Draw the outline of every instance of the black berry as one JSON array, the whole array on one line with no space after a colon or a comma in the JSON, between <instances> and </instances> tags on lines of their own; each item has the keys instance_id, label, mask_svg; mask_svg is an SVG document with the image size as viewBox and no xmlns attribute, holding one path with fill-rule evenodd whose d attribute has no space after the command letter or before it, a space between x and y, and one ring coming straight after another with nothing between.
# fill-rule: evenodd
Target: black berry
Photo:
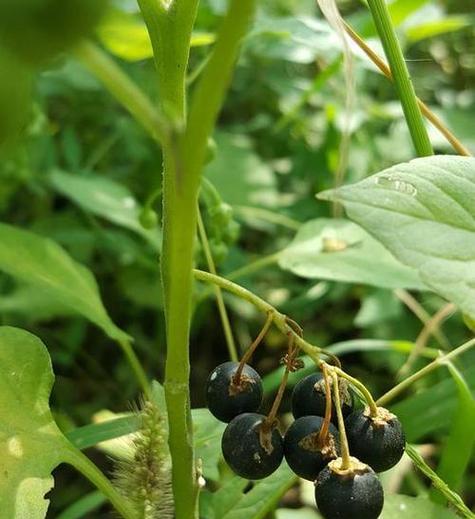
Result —
<instances>
[{"instance_id":1,"label":"black berry","mask_svg":"<svg viewBox=\"0 0 475 519\"><path fill-rule=\"evenodd\" d=\"M214 369L209 375L206 387L206 394L207 404L210 411L216 418L224 422L228 422L238 415L244 413L257 411L262 403L263 391L261 379L258 373L251 367L245 364L239 380L235 382L234 377L240 363L234 362L225 362Z\"/></svg>"},{"instance_id":2,"label":"black berry","mask_svg":"<svg viewBox=\"0 0 475 519\"><path fill-rule=\"evenodd\" d=\"M282 437L276 428L266 432L263 423L266 417L256 413L246 413L238 416L231 421L225 429L222 439L222 450L224 458L232 470L238 475L244 478L253 480L267 477L275 471L281 463L283 458L283 441Z\"/></svg>"},{"instance_id":3,"label":"black berry","mask_svg":"<svg viewBox=\"0 0 475 519\"><path fill-rule=\"evenodd\" d=\"M334 468L342 458L332 461L319 474L315 483L315 495L316 503L321 514L326 519L377 519L382 511L384 500L384 495L381 483L373 470L369 467L351 458L358 466L348 471L340 471Z\"/></svg>"},{"instance_id":4,"label":"black berry","mask_svg":"<svg viewBox=\"0 0 475 519\"><path fill-rule=\"evenodd\" d=\"M382 472L387 470L396 465L403 455L405 447L405 435L401 424L395 415L383 408L378 408L379 413L377 417L373 418L369 415L368 409L356 411L349 416L345 421L346 429L350 451L353 455L372 467L377 472Z\"/></svg>"},{"instance_id":5,"label":"black berry","mask_svg":"<svg viewBox=\"0 0 475 519\"><path fill-rule=\"evenodd\" d=\"M305 416L313 415L314 416L325 416L326 399L325 384L322 373L314 373L300 380L293 390L292 397L292 413L296 419ZM353 408L353 399L346 383L340 382L340 398L342 405L343 416L346 416L352 412ZM337 421L336 408L332 405L332 420L336 425Z\"/></svg>"},{"instance_id":6,"label":"black berry","mask_svg":"<svg viewBox=\"0 0 475 519\"><path fill-rule=\"evenodd\" d=\"M339 441L338 431L334 425L330 424L329 430L326 438L322 441L320 440L319 433L324 420L318 416L306 416L298 419L290 426L284 438L284 452L286 460L291 469L299 476L310 481L314 481L319 473L329 461L335 458L339 455Z\"/></svg>"}]
</instances>

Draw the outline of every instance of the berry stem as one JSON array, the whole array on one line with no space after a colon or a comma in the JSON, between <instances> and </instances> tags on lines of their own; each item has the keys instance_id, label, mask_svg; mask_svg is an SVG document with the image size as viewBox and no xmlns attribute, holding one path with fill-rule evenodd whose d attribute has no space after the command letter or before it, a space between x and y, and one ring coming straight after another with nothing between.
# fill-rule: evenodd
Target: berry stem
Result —
<instances>
[{"instance_id":1,"label":"berry stem","mask_svg":"<svg viewBox=\"0 0 475 519\"><path fill-rule=\"evenodd\" d=\"M322 349L309 343L301 337L289 323L288 317L280 312L274 307L258 296L241 286L231 281L220 276L209 273L195 268L193 272L195 279L217 285L252 304L259 310L265 313L271 313L273 318L273 322L280 331L286 335L291 334L297 347L301 349L319 366L324 362L319 359L319 354Z\"/></svg>"},{"instance_id":2,"label":"berry stem","mask_svg":"<svg viewBox=\"0 0 475 519\"><path fill-rule=\"evenodd\" d=\"M385 405L396 396L408 388L411 384L438 368L445 365L450 360L465 352L475 345L475 338L473 338L445 355L439 357L394 387L377 400L378 405Z\"/></svg>"},{"instance_id":3,"label":"berry stem","mask_svg":"<svg viewBox=\"0 0 475 519\"><path fill-rule=\"evenodd\" d=\"M267 318L261 330L256 338L246 351L243 356L239 364L239 366L233 378L233 384L239 385L240 380L244 367L250 360L255 351L267 333L273 321L273 316L271 312L268 312Z\"/></svg>"},{"instance_id":4,"label":"berry stem","mask_svg":"<svg viewBox=\"0 0 475 519\"><path fill-rule=\"evenodd\" d=\"M325 385L325 413L324 420L321 427L318 438L318 444L323 445L328 435L332 414L332 400L331 393L330 376L326 367L324 363L321 368L323 373Z\"/></svg>"},{"instance_id":5,"label":"berry stem","mask_svg":"<svg viewBox=\"0 0 475 519\"><path fill-rule=\"evenodd\" d=\"M377 404L369 391L364 384L357 379L349 375L341 369L337 367L332 367L333 371L341 377L346 379L360 391L365 399L368 405L370 412L370 417L375 418L377 417L379 413Z\"/></svg>"},{"instance_id":6,"label":"berry stem","mask_svg":"<svg viewBox=\"0 0 475 519\"><path fill-rule=\"evenodd\" d=\"M275 422L278 410L280 406L287 383L289 374L291 370L292 362L298 350L298 347L295 347L295 340L294 335L288 334L289 339L288 346L288 351L285 360L286 368L283 375L281 382L279 386L278 391L270 411L264 422L267 429L268 428L272 428Z\"/></svg>"},{"instance_id":7,"label":"berry stem","mask_svg":"<svg viewBox=\"0 0 475 519\"><path fill-rule=\"evenodd\" d=\"M335 368L332 368L333 388L334 398L338 421L341 452L342 463L340 467L342 471L351 469L351 462L349 449L345 426L344 421L340 400L339 389L338 376Z\"/></svg>"}]
</instances>

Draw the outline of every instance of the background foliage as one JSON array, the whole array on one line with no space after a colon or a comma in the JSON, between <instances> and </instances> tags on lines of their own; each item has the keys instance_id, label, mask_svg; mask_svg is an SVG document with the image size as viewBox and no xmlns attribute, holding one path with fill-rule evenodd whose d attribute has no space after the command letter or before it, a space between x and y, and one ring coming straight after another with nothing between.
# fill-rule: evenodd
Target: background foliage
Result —
<instances>
[{"instance_id":1,"label":"background foliage","mask_svg":"<svg viewBox=\"0 0 475 519\"><path fill-rule=\"evenodd\" d=\"M261 1L256 22L246 40L215 136L216 150L204 173L212 186L203 192L201 209L218 272L246 286L301 323L308 340L342 354L346 370L358 377L378 396L390 388L424 324L403 302L409 289L430 316L446 304L424 286L413 270L400 264L356 224L333 219L335 206L317 199L314 194L335 187L345 120L345 90L340 42L311 0ZM161 162L153 141L73 55L63 55L47 63L17 91L19 105L29 107L22 134L2 148L0 164L0 313L3 324L25 328L47 343L56 374L51 408L64 433L87 424L99 410L125 411L139 389L113 339L126 340L129 334L147 373L160 381L164 374L164 327L158 269L160 229L146 229L139 223L140 210L160 187ZM390 5L418 95L434 110L473 153L475 149L475 40L471 1L457 0L444 2L394 0ZM351 139L344 183L354 182L414 156L402 112L391 84L355 49L355 103L351 115ZM305 488L295 487L281 500L282 493L294 483L284 468L246 494L218 462L216 451L209 447L220 435L219 427L197 411L195 424L202 438L205 478L225 481L216 493L203 492L202 517L238 519L248 515L249 506L267 496L270 502L262 517L280 501L276 517L315 518ZM422 381L393 407L405 425L410 442L436 444L429 457L436 466L445 440L460 441L457 431L448 434L458 407L475 387L475 357L472 352L459 366L462 383L444 369ZM116 1L99 23L94 38L151 98L156 97L151 47L134 1ZM198 285L194 301L191 392L193 408L204 407L203 382L211 368L227 358L224 336L211 290ZM194 35L189 82L191 90L207 57L226 4L224 0L202 0ZM54 517L86 493L96 511L86 517L103 517L99 499L86 482L65 466L56 469L49 517ZM262 324L262 317L245 303L224 295L239 348L244 350ZM265 375L268 390L274 389L284 338L272 331L254 360L258 370ZM345 19L382 55L367 8L355 0L340 3ZM449 349L471 337L459 312L448 318L439 334L428 338L424 346ZM468 455L444 471L460 473L453 483L472 507L475 503L475 475L472 458ZM427 496L428 490L421 476L410 470L403 477L393 471L383 480L388 488L413 496ZM324 237L328 235L351 243L340 266L328 258ZM453 152L434 129L430 135L437 153ZM233 510L222 511L218 502L227 490L235 494ZM98 450L89 451L94 460L107 470L111 461ZM429 517L430 502L418 502L418 517ZM196 247L196 266L208 269L200 246ZM17 259L12 260L10 242L24 246ZM397 507L399 497L389 498L388 519ZM10 224L35 233L35 238L11 229ZM424 355L414 360L413 371L425 363ZM41 270L29 269L41 257ZM160 216L160 195L153 205ZM47 278L61 279L59 288Z\"/></svg>"}]
</instances>

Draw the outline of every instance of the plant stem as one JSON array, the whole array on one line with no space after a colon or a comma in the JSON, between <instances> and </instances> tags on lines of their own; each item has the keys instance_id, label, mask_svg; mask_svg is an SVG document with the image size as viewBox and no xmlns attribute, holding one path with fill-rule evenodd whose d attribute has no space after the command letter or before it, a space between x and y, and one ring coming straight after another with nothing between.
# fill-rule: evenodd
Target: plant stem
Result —
<instances>
[{"instance_id":1,"label":"plant stem","mask_svg":"<svg viewBox=\"0 0 475 519\"><path fill-rule=\"evenodd\" d=\"M341 377L346 379L360 391L364 397L367 403L370 410L370 416L374 417L378 416L378 407L373 398L370 392L362 382L355 378L349 375L338 367L332 367L333 371L335 372Z\"/></svg>"},{"instance_id":2,"label":"plant stem","mask_svg":"<svg viewBox=\"0 0 475 519\"><path fill-rule=\"evenodd\" d=\"M220 286L215 286L215 296L222 324L226 342L230 358L233 362L239 359L229 319ZM216 269L205 228L199 207L197 209L198 232L208 266L209 271L213 274L217 274Z\"/></svg>"},{"instance_id":3,"label":"plant stem","mask_svg":"<svg viewBox=\"0 0 475 519\"><path fill-rule=\"evenodd\" d=\"M417 103L423 114L440 132L453 147L456 152L463 156L471 156L470 152L447 127L441 119L421 100L417 97ZM348 34L354 41L389 80L393 81L391 70L388 66L366 43L350 25L345 22L345 28Z\"/></svg>"},{"instance_id":4,"label":"plant stem","mask_svg":"<svg viewBox=\"0 0 475 519\"><path fill-rule=\"evenodd\" d=\"M339 390L338 376L335 369L331 367L332 371L331 370L333 381L333 392L338 421L338 425L340 442L342 463L340 468L342 470L346 470L350 469L351 465L350 455L344 420L343 414L342 412L340 399Z\"/></svg>"},{"instance_id":5,"label":"plant stem","mask_svg":"<svg viewBox=\"0 0 475 519\"><path fill-rule=\"evenodd\" d=\"M321 427L318 437L318 445L325 445L328 434L331 421L332 413L332 401L330 379L331 375L325 365L324 363L321 368L324 377L325 389L325 411L324 420Z\"/></svg>"},{"instance_id":6,"label":"plant stem","mask_svg":"<svg viewBox=\"0 0 475 519\"><path fill-rule=\"evenodd\" d=\"M172 483L176 519L191 519L197 517L198 482L195 469L190 405L189 382L190 365L189 358L189 334L191 317L192 269L196 225L197 187L188 174L183 174L182 165L178 163L178 142L186 124L186 74L192 29L197 9L197 0L174 0L167 9L158 0L138 0L151 39L157 71L161 110L168 118L174 134L162 146L163 164L163 237L161 268L166 326L167 350L164 385L170 433L169 444L172 461Z\"/></svg>"},{"instance_id":7,"label":"plant stem","mask_svg":"<svg viewBox=\"0 0 475 519\"><path fill-rule=\"evenodd\" d=\"M149 398L150 392L150 387L148 379L143 369L142 365L138 359L129 341L120 341L119 345L125 355L127 360L137 379L145 395Z\"/></svg>"},{"instance_id":8,"label":"plant stem","mask_svg":"<svg viewBox=\"0 0 475 519\"><path fill-rule=\"evenodd\" d=\"M125 519L138 519L135 511L128 502L125 497L120 494L115 488L110 481L86 455L71 445L68 445L64 452L64 461L72 466L82 474L106 496L118 513Z\"/></svg>"},{"instance_id":9,"label":"plant stem","mask_svg":"<svg viewBox=\"0 0 475 519\"><path fill-rule=\"evenodd\" d=\"M142 91L121 69L108 54L91 41L83 40L73 49L73 53L78 60L97 78L102 82L107 89L131 114L146 130L152 137L160 143L162 143L168 139L168 129L164 120L159 116L155 107L145 94Z\"/></svg>"},{"instance_id":10,"label":"plant stem","mask_svg":"<svg viewBox=\"0 0 475 519\"><path fill-rule=\"evenodd\" d=\"M415 92L403 54L395 32L385 0L368 0L368 5L385 51L397 91L399 95L406 120L416 151L419 156L428 156L433 154L432 147L422 117L416 98Z\"/></svg>"},{"instance_id":11,"label":"plant stem","mask_svg":"<svg viewBox=\"0 0 475 519\"><path fill-rule=\"evenodd\" d=\"M256 338L249 347L246 351L241 360L238 368L233 378L233 384L239 385L242 372L246 363L248 363L257 348L267 333L267 332L273 321L273 317L271 313L269 313L263 327Z\"/></svg>"},{"instance_id":12,"label":"plant stem","mask_svg":"<svg viewBox=\"0 0 475 519\"><path fill-rule=\"evenodd\" d=\"M286 335L292 334L296 345L300 348L319 365L323 362L319 358L319 354L321 349L309 343L299 336L295 331L288 323L288 318L274 307L264 300L248 290L233 282L219 276L208 273L194 268L193 272L195 279L209 283L215 284L243 299L254 305L259 311L272 315L273 321L277 328Z\"/></svg>"},{"instance_id":13,"label":"plant stem","mask_svg":"<svg viewBox=\"0 0 475 519\"><path fill-rule=\"evenodd\" d=\"M407 389L409 386L429 373L444 365L446 361L450 360L458 356L468 350L475 345L475 338L473 338L457 348L446 354L436 359L394 387L376 401L378 405L385 405L403 391Z\"/></svg>"}]
</instances>

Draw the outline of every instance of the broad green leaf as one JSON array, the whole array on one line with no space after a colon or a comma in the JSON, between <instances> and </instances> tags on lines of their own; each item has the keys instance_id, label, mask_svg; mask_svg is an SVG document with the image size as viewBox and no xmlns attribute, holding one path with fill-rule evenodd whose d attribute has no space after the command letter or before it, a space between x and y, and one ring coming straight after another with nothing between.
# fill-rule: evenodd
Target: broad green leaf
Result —
<instances>
[{"instance_id":1,"label":"broad green leaf","mask_svg":"<svg viewBox=\"0 0 475 519\"><path fill-rule=\"evenodd\" d=\"M152 58L153 56L153 51L148 32L143 20L137 16L116 10L111 10L108 15L103 20L97 30L99 38L103 44L111 53L120 58L132 62ZM213 44L215 40L215 35L211 33L202 33L193 33L191 41L191 46L201 46Z\"/></svg>"},{"instance_id":2,"label":"broad green leaf","mask_svg":"<svg viewBox=\"0 0 475 519\"><path fill-rule=\"evenodd\" d=\"M440 478L446 482L448 486L457 491L461 484L465 472L470 461L475 439L475 399L465 379L458 369L452 364L448 362L447 366L456 384L458 393L458 403L451 418L451 423L450 432L442 451L438 467L436 471ZM443 502L443 499L438 492L433 491L431 496L435 502Z\"/></svg>"},{"instance_id":3,"label":"broad green leaf","mask_svg":"<svg viewBox=\"0 0 475 519\"><path fill-rule=\"evenodd\" d=\"M408 288L425 289L419 278L416 271L398 262L378 241L373 238L362 228L350 221L321 218L312 220L301 226L291 244L280 254L279 263L280 267L302 277L316 279L325 279L355 283L361 283L386 288Z\"/></svg>"},{"instance_id":4,"label":"broad green leaf","mask_svg":"<svg viewBox=\"0 0 475 519\"><path fill-rule=\"evenodd\" d=\"M77 500L59 515L56 519L80 519L87 516L88 513L92 512L101 506L106 501L106 497L99 491L94 491L90 493Z\"/></svg>"},{"instance_id":5,"label":"broad green leaf","mask_svg":"<svg viewBox=\"0 0 475 519\"><path fill-rule=\"evenodd\" d=\"M112 339L121 340L126 339L127 335L114 324L108 315L102 303L96 281L89 270L72 259L67 252L53 241L35 234L0 222L0 269L12 276L33 286L40 292L45 293L47 298L55 300L70 310L79 313L103 329Z\"/></svg>"},{"instance_id":6,"label":"broad green leaf","mask_svg":"<svg viewBox=\"0 0 475 519\"><path fill-rule=\"evenodd\" d=\"M53 487L52 471L61 461L67 446L67 441L55 424L49 408L49 399L54 377L48 352L42 342L36 337L25 331L10 327L0 327L0 447L2 468L0 472L0 505L2 517L10 519L42 519L46 516L48 501L43 497Z\"/></svg>"},{"instance_id":7,"label":"broad green leaf","mask_svg":"<svg viewBox=\"0 0 475 519\"><path fill-rule=\"evenodd\" d=\"M217 144L217 153L215 158L207 167L205 171L206 176L216 188L224 201L234 206L252 206L274 208L278 203L278 197L277 184L272 171L259 157L252 149L249 139L243 135L234 135L219 133L215 136Z\"/></svg>"},{"instance_id":8,"label":"broad green leaf","mask_svg":"<svg viewBox=\"0 0 475 519\"><path fill-rule=\"evenodd\" d=\"M454 156L432 156L397 165L354 184L319 194L321 199L342 201L349 217L363 227L386 247L403 263L418 270L422 281L442 296L458 305L460 309L470 315L475 317L475 204L475 158Z\"/></svg>"},{"instance_id":9,"label":"broad green leaf","mask_svg":"<svg viewBox=\"0 0 475 519\"><path fill-rule=\"evenodd\" d=\"M145 230L139 222L141 207L132 194L126 187L114 181L100 176L92 175L85 176L75 175L56 170L50 174L50 180L54 188L59 192L73 201L86 211L103 218L115 224L131 230L145 238L157 251L160 247L160 234L158 230Z\"/></svg>"},{"instance_id":10,"label":"broad green leaf","mask_svg":"<svg viewBox=\"0 0 475 519\"><path fill-rule=\"evenodd\" d=\"M219 481L218 463L221 457L221 438L226 425L212 416L208 409L204 408L192 409L192 414L194 437L195 457L201 459L203 475L207 479Z\"/></svg>"},{"instance_id":11,"label":"broad green leaf","mask_svg":"<svg viewBox=\"0 0 475 519\"><path fill-rule=\"evenodd\" d=\"M410 42L414 43L424 39L430 38L442 34L459 30L468 26L470 26L471 22L469 17L459 15L457 16L445 16L443 19L439 20L430 21L409 27L405 32Z\"/></svg>"},{"instance_id":12,"label":"broad green leaf","mask_svg":"<svg viewBox=\"0 0 475 519\"><path fill-rule=\"evenodd\" d=\"M245 493L243 492L249 482L235 475L218 490L212 494L207 496L206 508L208 512L207 519L263 519L270 511L274 510L276 505L284 493L296 482L297 478L291 471L284 462L277 471L267 478L254 482L252 489Z\"/></svg>"},{"instance_id":13,"label":"broad green leaf","mask_svg":"<svg viewBox=\"0 0 475 519\"><path fill-rule=\"evenodd\" d=\"M384 507L380 519L456 519L459 517L454 512L444 507L435 504L425 498L420 497L418 498L401 495L386 495Z\"/></svg>"}]
</instances>

